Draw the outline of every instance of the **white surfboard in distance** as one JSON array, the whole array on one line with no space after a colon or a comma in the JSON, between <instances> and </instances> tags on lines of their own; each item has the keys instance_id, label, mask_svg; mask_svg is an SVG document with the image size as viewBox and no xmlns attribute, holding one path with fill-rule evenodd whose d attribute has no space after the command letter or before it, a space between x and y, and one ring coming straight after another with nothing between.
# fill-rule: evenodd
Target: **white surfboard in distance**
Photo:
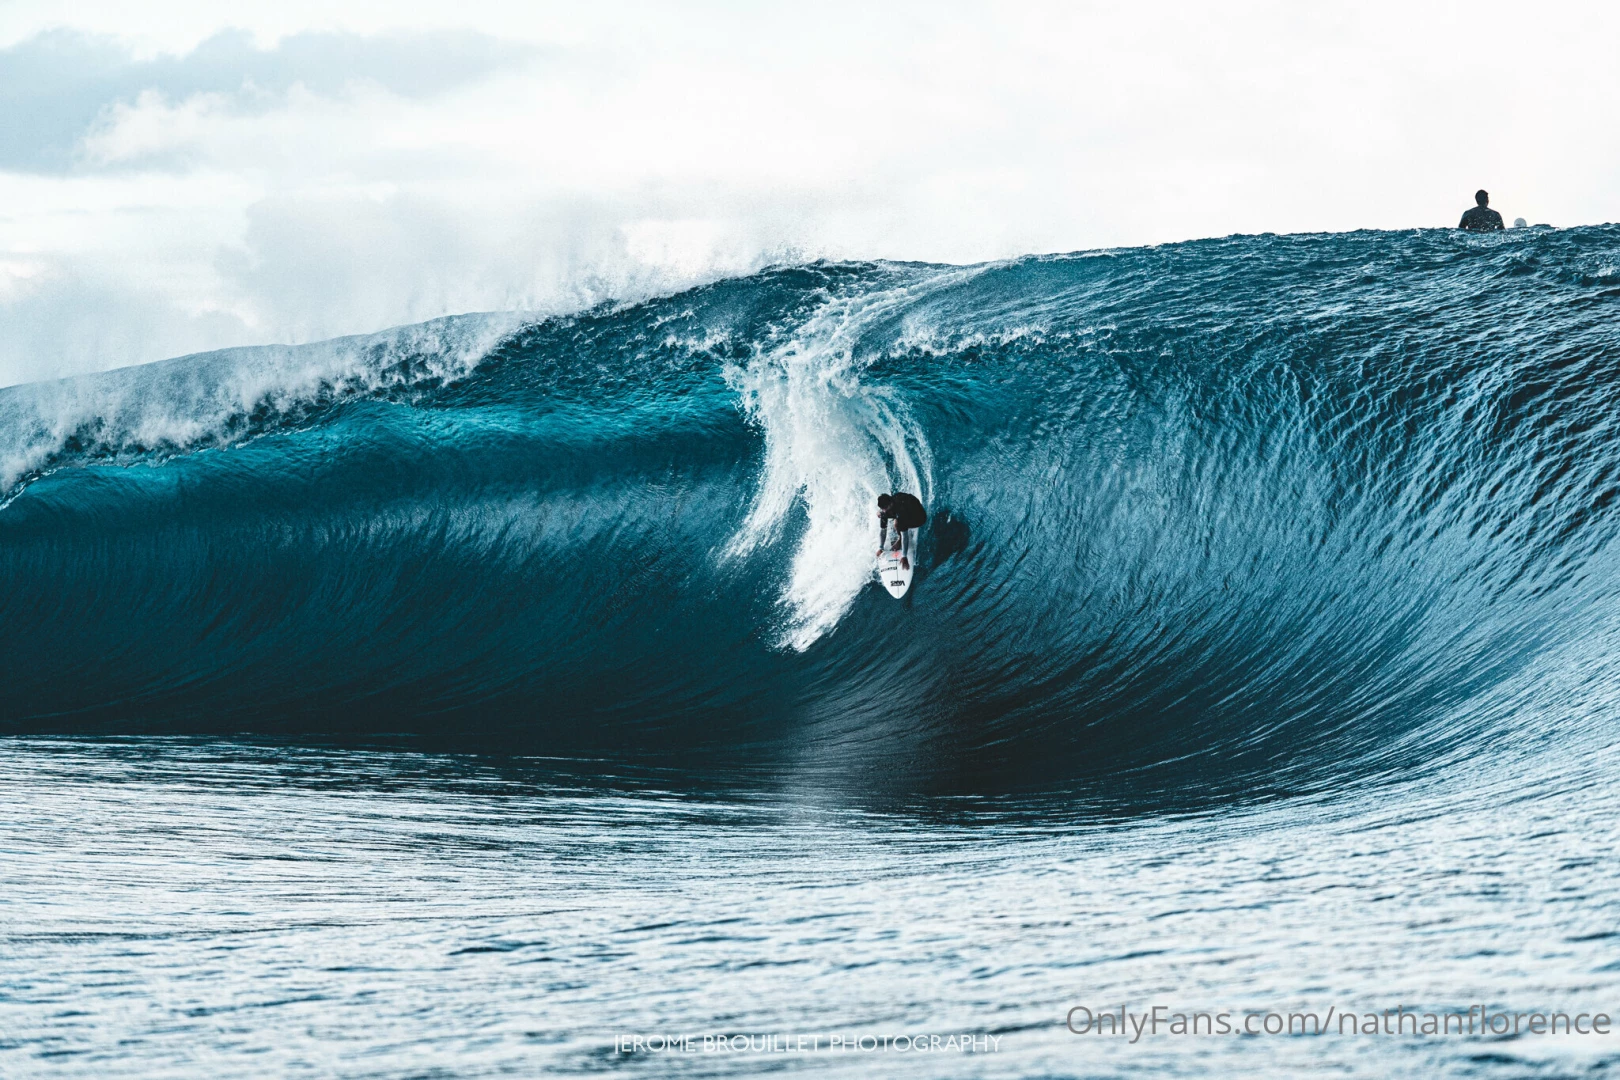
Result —
<instances>
[{"instance_id":1,"label":"white surfboard in distance","mask_svg":"<svg viewBox=\"0 0 1620 1080\"><path fill-rule=\"evenodd\" d=\"M878 555L876 568L879 579L890 594L897 599L904 597L911 585L915 564L903 568L900 549L891 546Z\"/></svg>"}]
</instances>

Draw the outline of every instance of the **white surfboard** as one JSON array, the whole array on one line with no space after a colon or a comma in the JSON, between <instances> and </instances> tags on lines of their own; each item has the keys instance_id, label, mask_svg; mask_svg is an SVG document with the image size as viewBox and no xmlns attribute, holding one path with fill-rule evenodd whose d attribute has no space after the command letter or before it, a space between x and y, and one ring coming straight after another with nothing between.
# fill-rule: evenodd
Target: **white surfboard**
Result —
<instances>
[{"instance_id":1,"label":"white surfboard","mask_svg":"<svg viewBox=\"0 0 1620 1080\"><path fill-rule=\"evenodd\" d=\"M877 572L879 579L890 594L897 599L904 597L910 586L915 568L915 561L908 567L901 567L901 550L897 547L891 546L883 551L877 558Z\"/></svg>"}]
</instances>

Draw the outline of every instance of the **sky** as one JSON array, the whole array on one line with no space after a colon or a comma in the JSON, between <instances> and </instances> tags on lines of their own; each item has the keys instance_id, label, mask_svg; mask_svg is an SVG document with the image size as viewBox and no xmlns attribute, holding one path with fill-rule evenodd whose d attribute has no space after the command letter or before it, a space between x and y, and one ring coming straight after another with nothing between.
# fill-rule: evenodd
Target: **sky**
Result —
<instances>
[{"instance_id":1,"label":"sky","mask_svg":"<svg viewBox=\"0 0 1620 1080\"><path fill-rule=\"evenodd\" d=\"M311 341L474 310L568 311L606 299L631 300L788 260L874 258L961 262L1244 233L1452 226L1482 185L1503 215L1562 226L1620 220L1620 5L1388 2L889 3L431 3L280 0L276 5L0 0L0 385L98 370L229 345Z\"/></svg>"}]
</instances>

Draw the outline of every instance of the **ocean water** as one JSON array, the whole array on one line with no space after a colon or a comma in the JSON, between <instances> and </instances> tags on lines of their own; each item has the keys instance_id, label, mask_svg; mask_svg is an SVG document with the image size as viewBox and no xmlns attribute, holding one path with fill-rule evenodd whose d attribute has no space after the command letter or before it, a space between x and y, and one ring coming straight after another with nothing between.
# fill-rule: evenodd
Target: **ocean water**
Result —
<instances>
[{"instance_id":1,"label":"ocean water","mask_svg":"<svg viewBox=\"0 0 1620 1080\"><path fill-rule=\"evenodd\" d=\"M229 350L0 394L0 1075L740 1075L764 1071L907 1076L1365 1075L1589 1076L1620 1066L1615 497L1620 490L1620 227L1469 235L1445 231L1239 238L958 267L882 263L783 267L651 302L542 321L483 314L304 347ZM912 595L897 604L871 578L876 493L912 489L931 508Z\"/></svg>"}]
</instances>

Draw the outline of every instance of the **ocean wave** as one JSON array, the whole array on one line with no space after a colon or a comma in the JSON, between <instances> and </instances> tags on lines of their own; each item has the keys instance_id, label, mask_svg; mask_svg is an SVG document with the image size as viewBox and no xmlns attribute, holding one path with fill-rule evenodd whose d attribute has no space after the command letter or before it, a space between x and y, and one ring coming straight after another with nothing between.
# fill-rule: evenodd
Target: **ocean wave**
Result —
<instances>
[{"instance_id":1,"label":"ocean wave","mask_svg":"<svg viewBox=\"0 0 1620 1080\"><path fill-rule=\"evenodd\" d=\"M879 782L1120 784L1178 791L1293 791L1426 767L1530 725L1541 740L1584 730L1612 636L1619 443L1609 398L1620 361L1613 280L1620 230L1607 227L1471 238L1448 231L1251 237L960 267L881 263L782 267L658 300L545 321L478 315L300 349L236 350L0 393L0 465L9 502L0 513L0 651L12 659L0 716L6 731L254 731L363 737L395 733L561 754L722 756ZM931 511L912 596L898 604L871 583L875 494L898 486L921 494Z\"/></svg>"}]
</instances>

